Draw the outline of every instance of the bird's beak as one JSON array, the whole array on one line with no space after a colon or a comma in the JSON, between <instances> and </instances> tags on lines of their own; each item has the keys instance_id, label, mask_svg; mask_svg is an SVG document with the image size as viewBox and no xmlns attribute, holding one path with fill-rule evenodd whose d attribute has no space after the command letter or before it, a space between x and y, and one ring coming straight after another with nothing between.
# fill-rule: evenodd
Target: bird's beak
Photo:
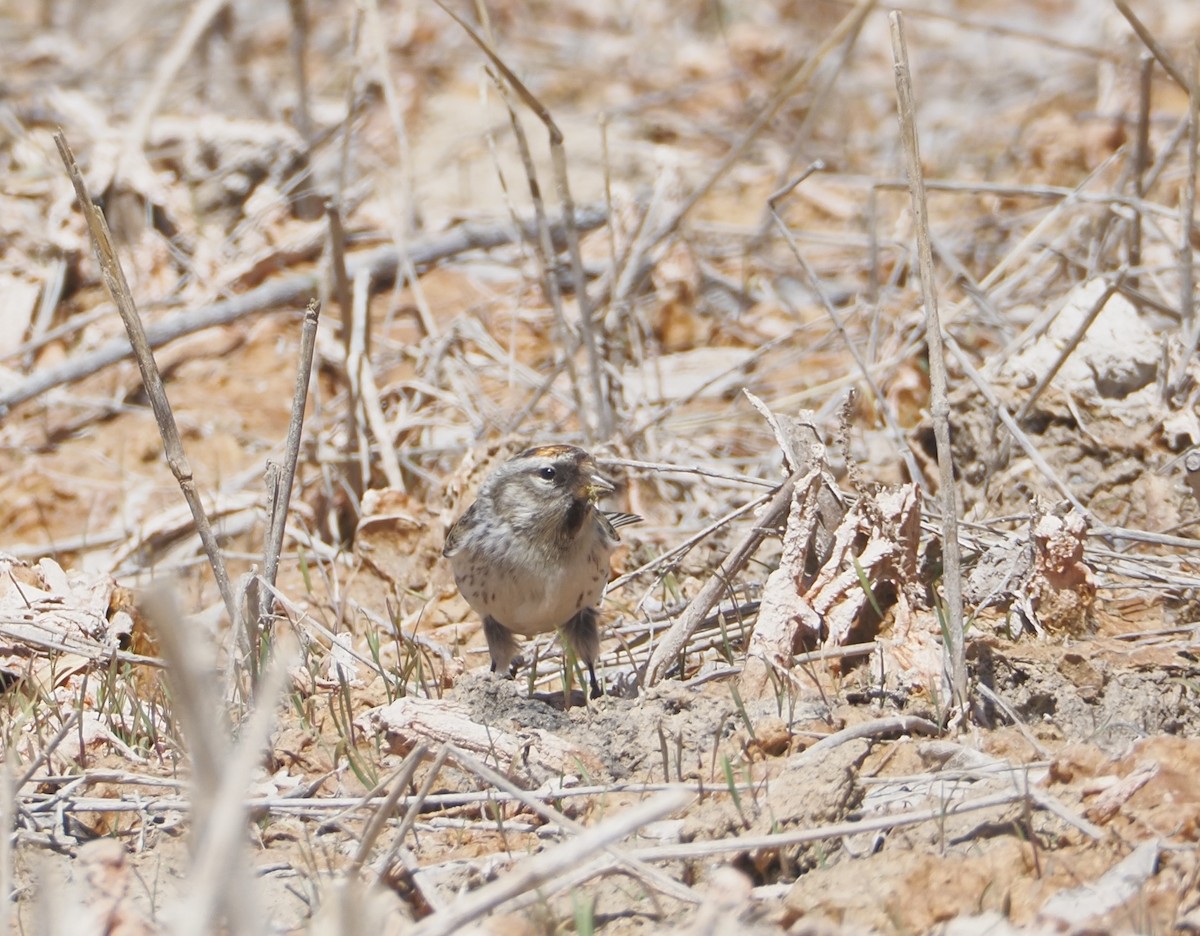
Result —
<instances>
[{"instance_id":1,"label":"bird's beak","mask_svg":"<svg viewBox=\"0 0 1200 936\"><path fill-rule=\"evenodd\" d=\"M597 472L594 471L589 474L584 492L587 499L593 502L614 492L615 488L611 482Z\"/></svg>"}]
</instances>

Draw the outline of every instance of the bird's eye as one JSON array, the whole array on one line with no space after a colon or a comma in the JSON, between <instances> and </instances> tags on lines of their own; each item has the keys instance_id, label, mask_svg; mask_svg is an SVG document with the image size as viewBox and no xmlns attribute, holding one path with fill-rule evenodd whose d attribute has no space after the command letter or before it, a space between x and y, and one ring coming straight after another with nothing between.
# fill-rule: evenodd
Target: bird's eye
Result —
<instances>
[{"instance_id":1,"label":"bird's eye","mask_svg":"<svg viewBox=\"0 0 1200 936\"><path fill-rule=\"evenodd\" d=\"M545 466L540 469L538 473L541 478L548 481L552 481L556 476L556 469L552 466Z\"/></svg>"}]
</instances>

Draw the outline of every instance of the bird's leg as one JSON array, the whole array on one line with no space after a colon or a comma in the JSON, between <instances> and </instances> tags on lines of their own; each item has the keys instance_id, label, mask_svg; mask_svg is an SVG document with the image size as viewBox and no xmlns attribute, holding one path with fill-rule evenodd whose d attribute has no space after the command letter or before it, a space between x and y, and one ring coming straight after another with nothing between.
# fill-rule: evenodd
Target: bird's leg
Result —
<instances>
[{"instance_id":1,"label":"bird's leg","mask_svg":"<svg viewBox=\"0 0 1200 936\"><path fill-rule=\"evenodd\" d=\"M591 699L601 696L601 688L595 673L594 665L599 653L599 611L595 608L584 608L568 621L562 629L565 638L572 648L577 658L586 665L590 679Z\"/></svg>"},{"instance_id":2,"label":"bird's leg","mask_svg":"<svg viewBox=\"0 0 1200 936\"><path fill-rule=\"evenodd\" d=\"M484 631L491 659L491 669L493 673L499 672L506 678L513 678L513 659L517 655L518 649L516 642L510 631L489 615L484 618Z\"/></svg>"}]
</instances>

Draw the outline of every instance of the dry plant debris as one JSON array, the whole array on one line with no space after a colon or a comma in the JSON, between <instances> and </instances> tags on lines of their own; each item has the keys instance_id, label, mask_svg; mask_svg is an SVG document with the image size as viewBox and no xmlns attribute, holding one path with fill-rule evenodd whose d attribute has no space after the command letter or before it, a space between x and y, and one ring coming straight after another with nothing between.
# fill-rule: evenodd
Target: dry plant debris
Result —
<instances>
[{"instance_id":1,"label":"dry plant debris","mask_svg":"<svg viewBox=\"0 0 1200 936\"><path fill-rule=\"evenodd\" d=\"M1193 1L927 0L902 6L928 218L908 193L888 11L871 2L426 3L146 4L106 0L0 7L0 522L1 881L9 926L41 932L535 933L1190 932L1200 928L1200 663L1198 659L1200 314L1196 286L1200 10ZM490 678L482 634L439 555L446 529L499 458L550 438L587 445L621 486L612 507L647 517L617 555L604 613L603 700L563 699L573 677L556 638L531 642L515 682ZM115 296L55 142L59 130L110 230L128 297ZM969 707L956 706L945 648L956 626L949 586L962 584ZM137 307L166 395L138 372L117 308ZM923 291L937 293L949 392L932 380ZM953 489L937 473L936 412L949 413ZM966 568L960 583L942 557L951 502ZM197 501L180 498L189 463Z\"/></svg>"}]
</instances>

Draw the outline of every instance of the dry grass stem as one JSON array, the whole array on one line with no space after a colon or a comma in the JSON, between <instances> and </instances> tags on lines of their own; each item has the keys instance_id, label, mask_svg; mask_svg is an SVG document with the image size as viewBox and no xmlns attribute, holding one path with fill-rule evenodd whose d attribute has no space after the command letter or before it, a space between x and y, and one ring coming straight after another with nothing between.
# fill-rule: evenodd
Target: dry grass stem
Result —
<instances>
[{"instance_id":1,"label":"dry grass stem","mask_svg":"<svg viewBox=\"0 0 1200 936\"><path fill-rule=\"evenodd\" d=\"M843 836L876 831L885 831L933 821L942 821L951 816L1025 802L1027 795L1023 790L1009 792L946 803L942 807L825 826L766 835L736 836L720 840L635 849L629 853L642 861L656 861L699 860L716 856L760 850L779 849L807 843L833 839Z\"/></svg>"},{"instance_id":2,"label":"dry grass stem","mask_svg":"<svg viewBox=\"0 0 1200 936\"><path fill-rule=\"evenodd\" d=\"M312 369L321 304L314 299L309 302L305 312L301 335L299 356L283 464L268 471L268 532L264 549L263 580L271 591L275 586L299 457L305 413L312 374ZM262 590L255 585L255 616L260 638L269 626L270 611L272 602ZM257 639L251 643L257 647Z\"/></svg>"},{"instance_id":3,"label":"dry grass stem","mask_svg":"<svg viewBox=\"0 0 1200 936\"><path fill-rule=\"evenodd\" d=\"M908 469L910 476L918 483L925 494L930 494L928 483L888 402L858 346L848 333L846 328L816 272L804 257L790 230L777 211L777 202L803 180L804 176L772 195L768 202L770 213L796 260L821 302L835 329L851 354L871 392L872 400Z\"/></svg>"},{"instance_id":4,"label":"dry grass stem","mask_svg":"<svg viewBox=\"0 0 1200 936\"><path fill-rule=\"evenodd\" d=\"M191 8L186 21L176 35L169 49L158 58L155 73L129 124L127 143L131 150L140 152L145 145L150 126L160 107L170 85L182 68L212 23L228 4L228 0L205 0Z\"/></svg>"},{"instance_id":5,"label":"dry grass stem","mask_svg":"<svg viewBox=\"0 0 1200 936\"><path fill-rule=\"evenodd\" d=\"M217 585L235 633L239 635L245 651L250 652L250 640L227 573L223 555L198 492L166 391L132 295L111 239L104 216L89 194L85 182L63 133L59 130L54 136L60 155L75 188L80 208L86 219L94 250L103 273L105 285L122 318L162 438L166 460L189 506Z\"/></svg>"},{"instance_id":6,"label":"dry grass stem","mask_svg":"<svg viewBox=\"0 0 1200 936\"><path fill-rule=\"evenodd\" d=\"M411 781L415 772L428 753L428 747L417 743L396 770L391 780L391 789L375 809L362 833L358 846L347 869L346 876L353 878L364 865L387 822L392 816L397 805ZM403 841L403 829L396 837L397 841ZM430 770L431 776L436 776L437 770Z\"/></svg>"},{"instance_id":7,"label":"dry grass stem","mask_svg":"<svg viewBox=\"0 0 1200 936\"><path fill-rule=\"evenodd\" d=\"M936 437L943 533L946 652L947 672L954 704L964 716L969 704L966 663L962 590L961 552L958 537L958 502L949 425L950 409L941 325L938 313L928 217L907 52L900 13L889 14L895 70L899 118L910 185L926 326L925 334L929 352L930 380L930 410Z\"/></svg>"},{"instance_id":8,"label":"dry grass stem","mask_svg":"<svg viewBox=\"0 0 1200 936\"><path fill-rule=\"evenodd\" d=\"M1114 5L1143 43L1171 78L1185 91L1189 91L1193 86L1192 82L1140 19L1125 0L1113 0Z\"/></svg>"},{"instance_id":9,"label":"dry grass stem","mask_svg":"<svg viewBox=\"0 0 1200 936\"><path fill-rule=\"evenodd\" d=\"M306 4L308 0L288 0L288 7L292 25L290 36L289 49L296 86L296 108L294 120L297 129L304 141L310 141L313 131L307 61L310 25Z\"/></svg>"},{"instance_id":10,"label":"dry grass stem","mask_svg":"<svg viewBox=\"0 0 1200 936\"><path fill-rule=\"evenodd\" d=\"M690 801L691 793L676 788L659 794L649 800L630 808L590 829L572 841L527 858L517 864L505 875L462 898L455 906L423 920L413 931L414 936L448 936L515 897L551 882L607 846L618 842L642 827L680 809Z\"/></svg>"},{"instance_id":11,"label":"dry grass stem","mask_svg":"<svg viewBox=\"0 0 1200 936\"><path fill-rule=\"evenodd\" d=\"M790 759L788 768L795 769L817 759L837 747L855 740L867 738L876 738L890 734L901 734L935 736L941 735L942 727L931 721L917 716L891 716L853 725L824 737Z\"/></svg>"},{"instance_id":12,"label":"dry grass stem","mask_svg":"<svg viewBox=\"0 0 1200 936\"><path fill-rule=\"evenodd\" d=\"M1200 346L1200 317L1196 312L1194 255L1192 241L1195 230L1196 191L1200 145L1200 48L1194 44L1191 57L1192 81L1190 90L1187 123L1187 170L1179 208L1181 229L1179 253L1180 261L1180 310L1187 338L1186 349L1181 361L1178 375L1173 385L1174 395L1180 394L1188 377L1189 366Z\"/></svg>"},{"instance_id":13,"label":"dry grass stem","mask_svg":"<svg viewBox=\"0 0 1200 936\"><path fill-rule=\"evenodd\" d=\"M145 333L149 348L154 349L199 331L230 324L246 317L305 302L320 289L319 277L315 273L305 272L289 275L254 288L233 298L216 302L145 326ZM37 397L52 388L80 380L131 356L129 339L114 339L92 350L74 355L59 364L47 367L17 383L14 387L0 391L0 412ZM462 224L449 233L412 246L407 253L417 270L466 252L491 249L512 243L515 238L530 236L535 223L527 222L515 232L510 224ZM394 280L401 261L396 247L385 247L354 255L347 267L352 280L363 270L369 271L372 281L380 284ZM599 209L583 208L575 217L575 227L583 232L602 225L605 216ZM563 226L560 220L551 225L552 243L562 244Z\"/></svg>"},{"instance_id":14,"label":"dry grass stem","mask_svg":"<svg viewBox=\"0 0 1200 936\"><path fill-rule=\"evenodd\" d=\"M586 437L604 439L612 434L611 404L606 390L593 316L593 306L589 296L580 253L578 228L574 223L576 211L570 188L563 135L548 109L534 96L485 39L470 25L440 0L434 0L469 35L508 85L544 125L547 130L558 198L565 222L565 239L573 277L579 317L579 330L587 356L593 422L582 408L578 414ZM547 283L553 296L558 289L548 264L550 257L549 230L543 210L537 210L539 239ZM522 146L522 155L535 205L539 202L539 190L527 146ZM569 361L572 350L569 342L564 342L568 371L572 373ZM515 113L508 108L517 137L521 137Z\"/></svg>"},{"instance_id":15,"label":"dry grass stem","mask_svg":"<svg viewBox=\"0 0 1200 936\"><path fill-rule=\"evenodd\" d=\"M506 778L466 752L454 749L450 755L465 769L475 774L488 784L508 794L543 818L566 831L579 835L587 832L586 827L547 805L534 795L522 790ZM659 870L627 856L624 851L610 844L603 848L621 866L644 883L686 903L696 904L701 902L701 898L693 889L670 877Z\"/></svg>"},{"instance_id":16,"label":"dry grass stem","mask_svg":"<svg viewBox=\"0 0 1200 936\"><path fill-rule=\"evenodd\" d=\"M1091 306L1076 330L1063 346L1060 354L1053 364L1043 373L1014 418L1017 423L1023 422L1043 392L1056 376L1067 359L1083 339L1114 293L1119 291L1125 279L1125 271L1121 270L1109 281L1104 290Z\"/></svg>"},{"instance_id":17,"label":"dry grass stem","mask_svg":"<svg viewBox=\"0 0 1200 936\"><path fill-rule=\"evenodd\" d=\"M751 558L765 537L787 513L795 487L801 480L794 474L778 488L765 508L758 522L746 532L691 601L685 611L675 620L654 649L642 677L644 686L653 686L663 679L679 657L695 630L724 593L730 589L730 583Z\"/></svg>"}]
</instances>

